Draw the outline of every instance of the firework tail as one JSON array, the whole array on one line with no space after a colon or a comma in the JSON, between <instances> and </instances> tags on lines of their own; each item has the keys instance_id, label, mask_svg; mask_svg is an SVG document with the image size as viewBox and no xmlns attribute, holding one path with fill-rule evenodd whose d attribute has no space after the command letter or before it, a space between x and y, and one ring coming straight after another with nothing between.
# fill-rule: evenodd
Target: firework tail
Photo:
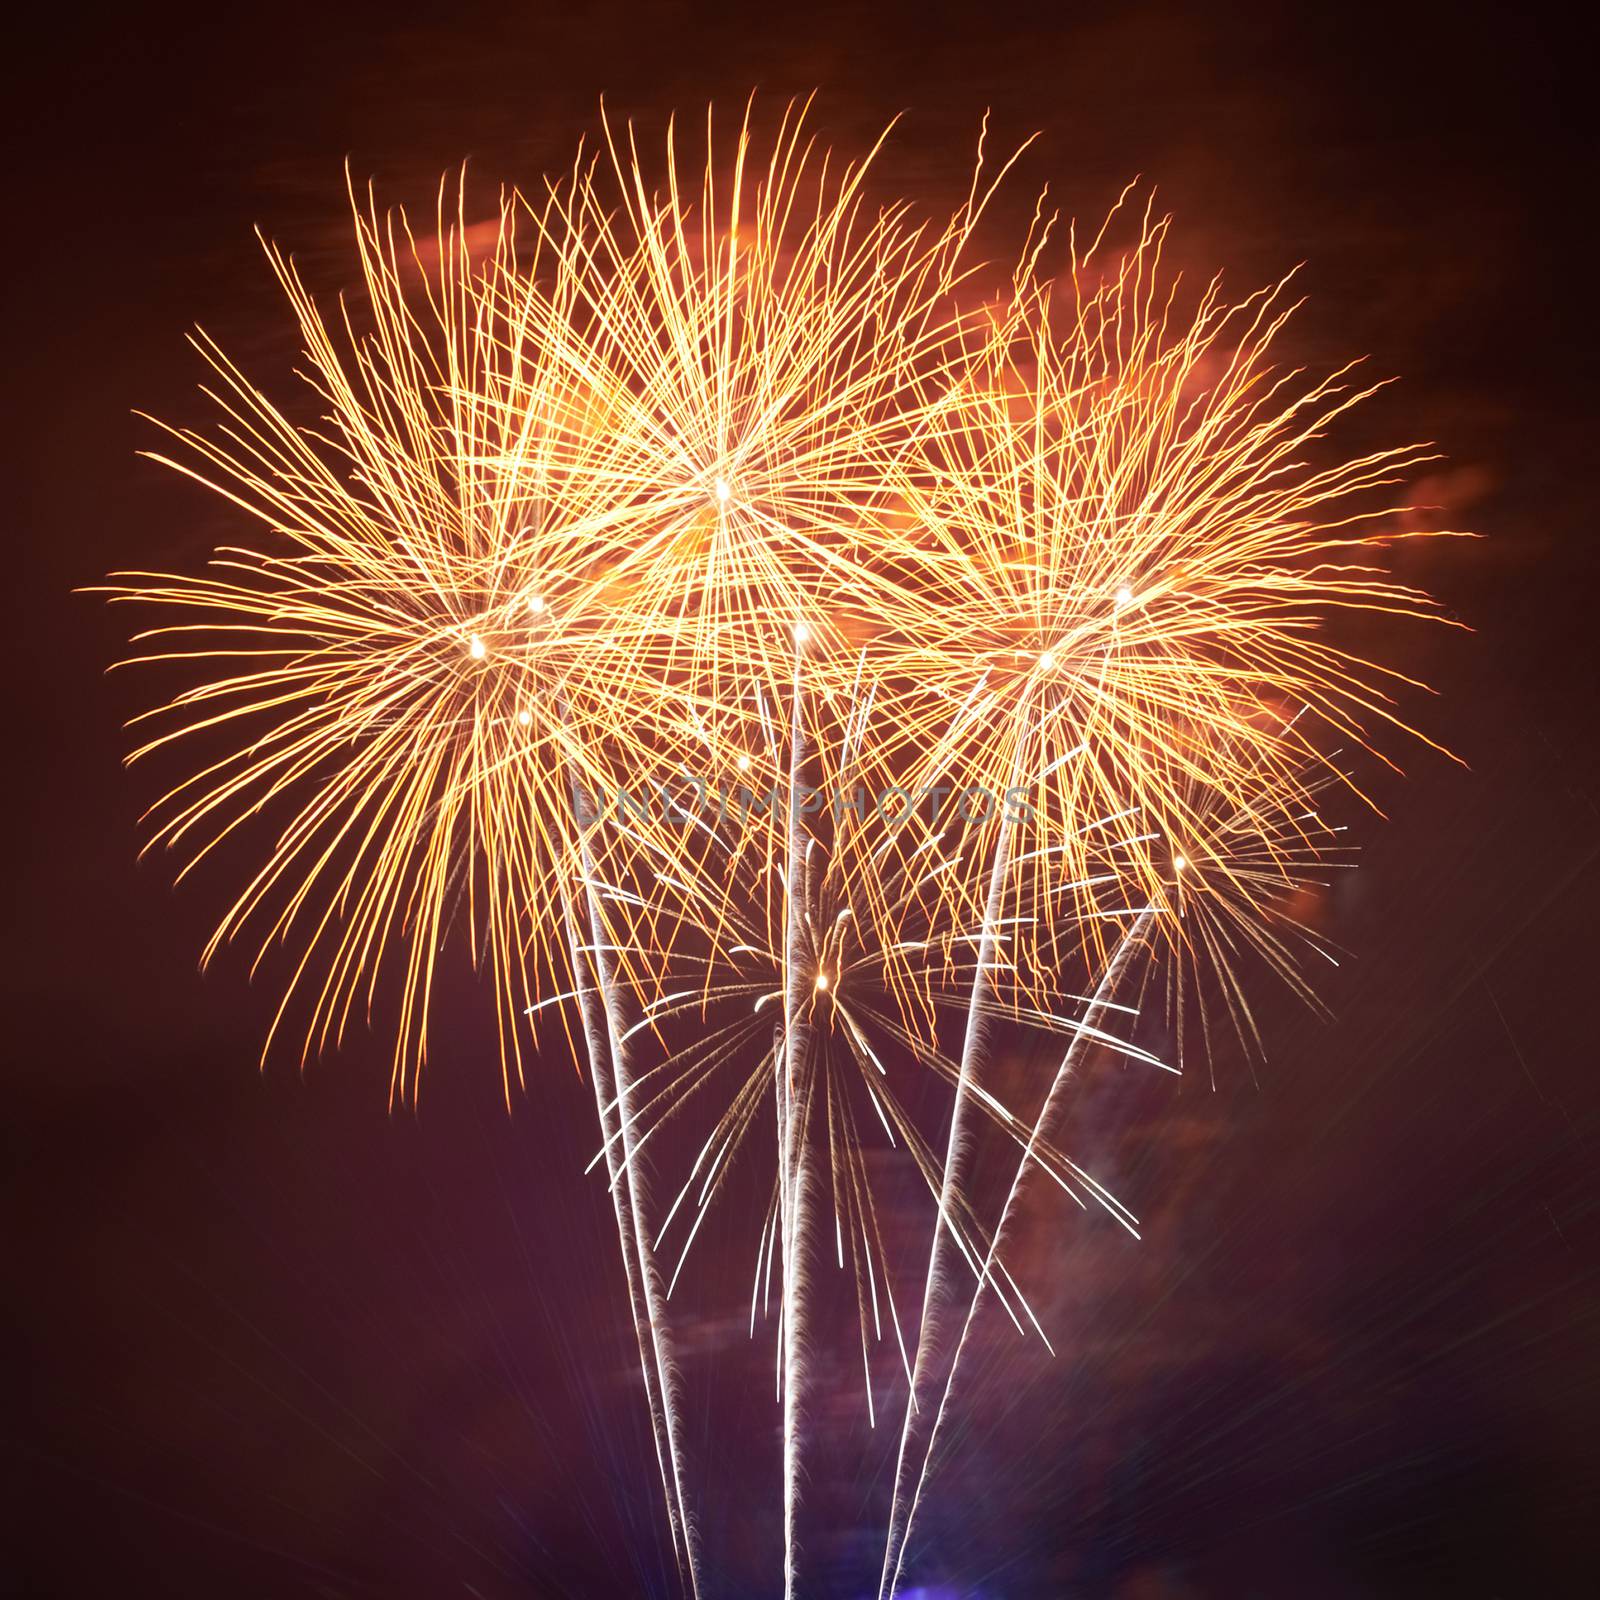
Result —
<instances>
[{"instance_id":1,"label":"firework tail","mask_svg":"<svg viewBox=\"0 0 1600 1600\"><path fill-rule=\"evenodd\" d=\"M781 1331L785 1600L793 1600L796 1581L796 1522L800 1475L804 1339L808 1120L811 1095L811 1025L807 1015L814 981L809 906L810 839L801 806L808 749L802 711L804 638L797 632L793 682L785 892L784 983L784 1046L776 1064L780 1159L780 1210L783 1252Z\"/></svg>"},{"instance_id":2,"label":"firework tail","mask_svg":"<svg viewBox=\"0 0 1600 1600\"><path fill-rule=\"evenodd\" d=\"M923 1390L929 1383L949 1294L949 1253L955 1246L952 1214L971 1142L965 1129L972 1085L981 1066L985 1040L984 1016L990 996L998 928L1011 861L1013 826L1002 814L998 823L970 994L957 1082L952 1107L936 1217L930 1248L916 1354L908 1393L897 1462L889 1526L888 1549L895 1548L902 1509L909 1493L913 1433L922 1410ZM1025 738L1018 737L1010 782L1014 787L1020 775ZM890 1566L886 1555L883 1582L887 1582ZM1026 718L1026 700L1019 711Z\"/></svg>"},{"instance_id":3,"label":"firework tail","mask_svg":"<svg viewBox=\"0 0 1600 1600\"><path fill-rule=\"evenodd\" d=\"M916 1481L902 1524L891 1520L886 1543L884 1574L880 1590L881 1600L894 1600L922 1493L930 1474L938 1433L948 1406L958 1366L1029 1167L1046 1128L1053 1122L1065 1089L1075 1073L1153 918L1149 909L1142 911L1116 948L1047 1093L1013 1177L967 1309L936 1410L932 1417Z\"/></svg>"},{"instance_id":4,"label":"firework tail","mask_svg":"<svg viewBox=\"0 0 1600 1600\"><path fill-rule=\"evenodd\" d=\"M642 1181L633 1158L632 1093L615 981L607 950L607 935L594 886L592 853L585 838L579 850L588 933L585 941L576 908L568 897L566 911L574 976L631 1311L637 1337L644 1385L680 1581L694 1600L699 1596L699 1566L693 1526L686 1508L673 1379L673 1357L654 1252L640 1219ZM583 801L574 779L574 814Z\"/></svg>"}]
</instances>

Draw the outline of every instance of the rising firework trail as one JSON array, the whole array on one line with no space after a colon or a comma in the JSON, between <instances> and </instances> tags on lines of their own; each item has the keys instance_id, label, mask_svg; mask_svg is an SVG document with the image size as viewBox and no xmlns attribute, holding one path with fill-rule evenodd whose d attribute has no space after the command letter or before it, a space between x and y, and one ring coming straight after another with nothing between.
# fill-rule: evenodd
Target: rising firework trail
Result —
<instances>
[{"instance_id":1,"label":"rising firework trail","mask_svg":"<svg viewBox=\"0 0 1600 1600\"><path fill-rule=\"evenodd\" d=\"M897 1486L902 1478L912 1485L901 1522L890 1521L879 1595L892 1600L901 1579L905 1556L938 1443L939 1432L946 1415L960 1360L986 1288L995 1281L1002 1247L1013 1210L1031 1166L1037 1161L1047 1130L1058 1117L1063 1090L1077 1072L1087 1048L1100 1034L1101 1023L1144 939L1152 913L1142 910L1117 946L1047 1092L1044 1103L1029 1132L970 1296L944 1379L921 1437L914 1440L910 1426L903 1431L896 1468ZM908 1419L916 1416L908 1406Z\"/></svg>"},{"instance_id":2,"label":"rising firework trail","mask_svg":"<svg viewBox=\"0 0 1600 1600\"><path fill-rule=\"evenodd\" d=\"M806 676L827 671L804 638L788 715L769 726L770 749L785 763L781 803L761 812L772 832L751 838L752 817L711 815L704 865L687 881L664 872L649 894L603 885L629 926L609 936L634 955L670 920L680 943L654 951L665 991L638 1026L657 1030L695 1016L700 1040L640 1073L634 1161L666 1125L707 1104L713 1121L654 1241L659 1249L686 1205L690 1217L668 1288L675 1288L707 1210L764 1128L758 1113L769 1093L773 1104L775 1198L757 1242L751 1313L752 1333L774 1258L779 1264L778 1385L791 1519L804 1476L806 1365L813 1352L828 1255L854 1286L868 1425L877 1420L871 1348L889 1336L910 1379L910 1361L861 1136L861 1120L881 1125L886 1143L912 1164L973 1278L987 1277L1019 1333L1039 1324L962 1191L946 1181L939 1155L907 1109L929 1084L961 1082L962 1065L938 1051L930 1024L935 1012L957 1016L970 1033L1018 1014L972 975L990 971L1008 931L972 925L934 887L960 859L941 850L943 833L912 813L886 817L864 803L853 779L874 769L876 686L860 677L830 708L807 693ZM1133 1219L1083 1170L982 1085L970 1093L971 1114L1003 1135L1081 1204L1097 1204L1131 1229ZM1081 1017L1068 997L1034 995L1024 1015L1030 1030L1098 1039L1136 1061L1159 1062ZM805 805L823 795L855 796L853 805ZM800 1549L791 1520L789 1549Z\"/></svg>"}]
</instances>

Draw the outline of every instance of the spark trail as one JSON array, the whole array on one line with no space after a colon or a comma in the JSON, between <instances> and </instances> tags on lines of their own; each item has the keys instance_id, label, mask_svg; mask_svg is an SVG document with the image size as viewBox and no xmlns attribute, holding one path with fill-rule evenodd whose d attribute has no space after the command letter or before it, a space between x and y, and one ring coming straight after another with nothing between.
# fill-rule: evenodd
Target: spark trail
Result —
<instances>
[{"instance_id":1,"label":"spark trail","mask_svg":"<svg viewBox=\"0 0 1600 1600\"><path fill-rule=\"evenodd\" d=\"M948 1363L936 1403L926 1424L926 1437L914 1449L911 1470L906 1470L907 1439L913 1417L913 1396L908 1396L907 1417L886 1539L884 1566L879 1589L881 1600L894 1600L923 1492L928 1479L962 1355L986 1287L990 1286L1015 1203L1046 1130L1058 1115L1064 1090L1076 1073L1085 1051L1100 1035L1100 1023L1147 932L1153 913L1142 911L1117 947L1047 1092L1012 1179Z\"/></svg>"}]
</instances>

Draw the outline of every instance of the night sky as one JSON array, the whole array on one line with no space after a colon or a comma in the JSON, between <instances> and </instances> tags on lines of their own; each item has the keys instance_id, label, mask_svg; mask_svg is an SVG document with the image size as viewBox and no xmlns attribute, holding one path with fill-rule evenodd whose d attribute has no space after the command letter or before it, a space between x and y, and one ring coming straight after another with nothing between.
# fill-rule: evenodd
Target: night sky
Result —
<instances>
[{"instance_id":1,"label":"night sky","mask_svg":"<svg viewBox=\"0 0 1600 1600\"><path fill-rule=\"evenodd\" d=\"M484 193L564 167L600 102L646 123L819 89L818 126L849 151L904 109L878 183L934 206L960 197L986 106L997 148L1040 130L1001 220L1023 220L1043 182L1065 212L1096 219L1135 176L1176 216L1175 259L1245 290L1307 262L1292 356L1316 365L1359 355L1398 377L1348 437L1437 440L1446 455L1418 495L1482 542L1432 542L1400 564L1474 631L1411 630L1383 647L1442 691L1405 707L1464 767L1413 745L1357 827L1363 864L1334 902L1332 932L1355 956L1324 983L1331 1024L1268 992L1265 1067L1222 1059L1216 1086L1102 1069L1073 1112L1075 1139L1148 1226L1139 1244L1099 1220L1050 1211L1027 1256L1059 1354L988 1329L913 1561L918 1583L947 1598L1573 1597L1596 1590L1600 1471L1600 1083L1594 1014L1600 878L1596 687L1594 89L1587 47L1524 8L1329 7L1316 19L1247 7L585 5L436 8L428 21L332 6L115 17L50 6L9 43L8 459L11 872L2 1161L8 1403L0 1423L0 1589L26 1596L669 1596L674 1590L607 1198L580 1170L593 1149L590 1093L558 1052L506 1114L486 997L462 961L448 972L420 1107L388 1111L388 1038L359 1037L303 1074L290 1056L257 1068L274 989L230 956L197 973L220 884L173 887L165 862L135 860L154 777L121 767L140 684L103 671L123 648L125 619L73 590L117 567L194 567L240 527L204 494L135 455L156 440L135 409L187 424L208 418L184 332L197 322L280 393L293 360L289 321L250 230L258 224L332 291L349 264L343 162L388 200L428 205L440 173L467 160ZM769 1344L745 1339L751 1228L733 1215L710 1226L683 1319L689 1438L715 1599L775 1594L780 1510ZM812 1595L867 1595L888 1483L846 1377L819 1433Z\"/></svg>"}]
</instances>

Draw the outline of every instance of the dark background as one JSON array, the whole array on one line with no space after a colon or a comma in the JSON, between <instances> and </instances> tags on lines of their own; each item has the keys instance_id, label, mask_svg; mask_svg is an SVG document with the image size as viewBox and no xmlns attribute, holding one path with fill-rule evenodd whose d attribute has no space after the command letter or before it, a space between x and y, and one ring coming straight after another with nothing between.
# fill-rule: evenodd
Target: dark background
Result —
<instances>
[{"instance_id":1,"label":"dark background","mask_svg":"<svg viewBox=\"0 0 1600 1600\"><path fill-rule=\"evenodd\" d=\"M254 372L287 369L287 322L249 232L257 222L335 288L347 257L341 162L412 202L467 156L489 192L564 165L599 101L648 119L822 87L817 121L845 149L905 108L880 181L941 204L963 189L979 116L993 106L997 145L1044 130L1007 202L1020 215L1038 184L1088 218L1140 173L1178 217L1178 257L1248 288L1304 260L1310 301L1289 348L1311 362L1362 353L1401 377L1352 436L1438 439L1449 456L1423 493L1485 542L1431 546L1406 567L1477 632L1404 638L1394 648L1445 693L1406 708L1470 768L1410 749L1407 781L1385 781L1334 931L1357 955L1327 986L1332 1026L1266 997L1267 1069L1151 1087L1107 1079L1080 1115L1118 1192L1148 1223L1143 1244L1064 1215L1038 1252L1060 1355L990 1339L926 1520L915 1570L940 1595L1556 1597L1593 1593L1597 1471L1596 902L1593 91L1587 44L1527 9L1335 7L1316 17L1249 8L628 6L440 7L426 22L330 6L108 16L46 6L8 40L7 483L10 874L3 1128L6 1325L2 1587L24 1595L598 1596L671 1592L604 1194L576 1172L590 1148L588 1090L556 1059L507 1116L479 997L458 972L419 1110L386 1111L386 1042L364 1039L308 1071L255 1064L271 994L227 957L203 980L194 969L216 886L173 892L163 862L134 863L150 778L119 766L138 686L101 673L122 647L121 620L72 590L115 566L191 564L233 529L212 503L133 454L153 437L132 408L187 422L205 416L182 330L199 320ZM778 1472L765 1342L748 1356L739 1312L751 1241L732 1221L712 1236L685 1345L712 1595L775 1593ZM820 1497L860 1512L813 1545L818 1594L864 1595L882 1511L881 1436L863 1445L857 1395L815 1466Z\"/></svg>"}]
</instances>

